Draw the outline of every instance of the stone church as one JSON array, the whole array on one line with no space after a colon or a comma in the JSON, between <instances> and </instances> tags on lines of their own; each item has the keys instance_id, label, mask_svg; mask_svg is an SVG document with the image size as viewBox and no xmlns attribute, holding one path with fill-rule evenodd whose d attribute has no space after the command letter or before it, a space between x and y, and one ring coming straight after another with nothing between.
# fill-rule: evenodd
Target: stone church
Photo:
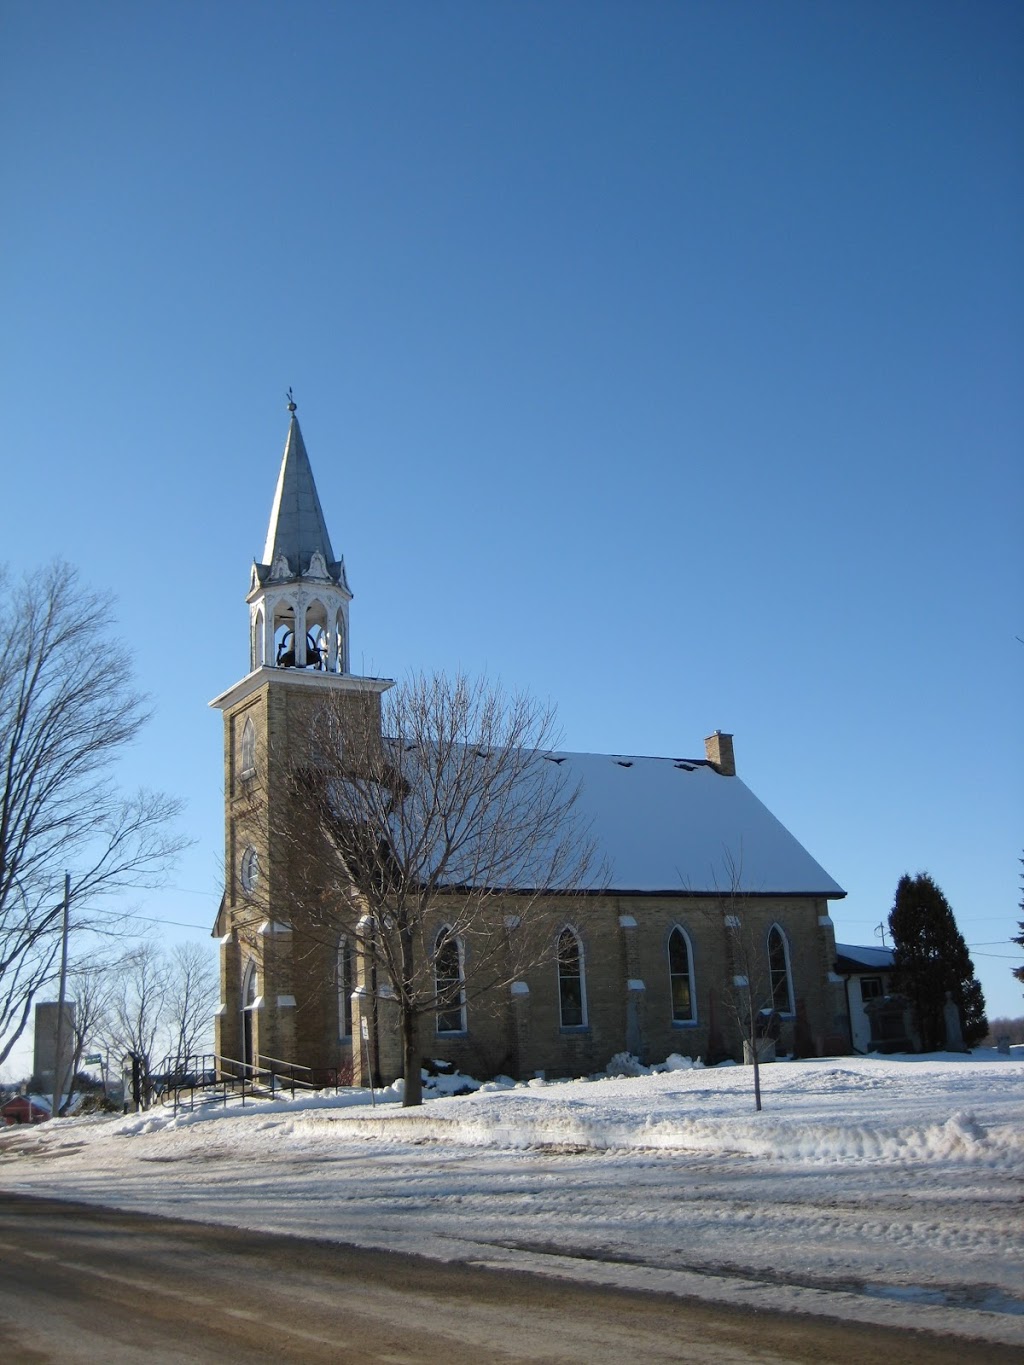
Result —
<instances>
[{"instance_id":1,"label":"stone church","mask_svg":"<svg viewBox=\"0 0 1024 1365\"><path fill-rule=\"evenodd\" d=\"M578 806L608 871L598 892L582 897L553 929L550 957L484 1008L458 993L420 1023L421 1054L474 1075L563 1076L598 1072L619 1052L653 1064L673 1053L709 1060L743 1056L741 1000L756 991L758 1018L779 1054L820 1055L849 1051L849 1026L828 903L846 894L737 776L733 736L715 730L698 758L569 753L550 756L579 788ZM262 557L252 565L249 584L249 670L210 704L223 713L226 886L215 929L221 947L221 1002L216 1021L216 1051L222 1059L273 1070L304 1067L316 1082L390 1080L402 1073L402 1051L389 984L370 974L351 936L313 933L289 895L288 859L279 832L287 823L288 785L279 769L314 700L331 691L360 726L380 734L382 697L393 682L351 673L350 591L344 561L332 547L294 405L289 403L290 421ZM459 974L461 959L450 944L437 976Z\"/></svg>"}]
</instances>

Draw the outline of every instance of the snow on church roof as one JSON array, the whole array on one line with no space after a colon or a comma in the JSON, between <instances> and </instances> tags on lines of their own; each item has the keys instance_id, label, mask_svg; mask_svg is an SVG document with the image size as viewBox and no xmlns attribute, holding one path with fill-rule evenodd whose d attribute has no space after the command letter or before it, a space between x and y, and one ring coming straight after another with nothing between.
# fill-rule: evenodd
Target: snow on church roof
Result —
<instances>
[{"instance_id":1,"label":"snow on church roof","mask_svg":"<svg viewBox=\"0 0 1024 1365\"><path fill-rule=\"evenodd\" d=\"M581 836L593 839L600 871L587 885L589 890L626 894L796 895L840 898L847 894L738 778L721 774L710 761L599 754L539 753L521 774L523 801L538 800L537 777L559 787L565 796L578 791L573 811ZM429 762L420 771L416 744L403 746L400 763L409 782L406 798L422 805L422 829L414 814L408 827L414 831L415 856L430 864L432 841L440 838L434 787L439 781L435 764ZM472 839L449 864L447 885L459 885L458 862L473 866ZM533 880L528 860L506 883L511 889L525 890L544 884ZM547 850L542 844L535 871L548 877Z\"/></svg>"},{"instance_id":2,"label":"snow on church roof","mask_svg":"<svg viewBox=\"0 0 1024 1365\"><path fill-rule=\"evenodd\" d=\"M580 785L577 812L590 829L608 866L610 892L710 893L793 894L840 898L846 894L738 777L721 775L706 761L617 755L561 753L548 756L571 786Z\"/></svg>"}]
</instances>

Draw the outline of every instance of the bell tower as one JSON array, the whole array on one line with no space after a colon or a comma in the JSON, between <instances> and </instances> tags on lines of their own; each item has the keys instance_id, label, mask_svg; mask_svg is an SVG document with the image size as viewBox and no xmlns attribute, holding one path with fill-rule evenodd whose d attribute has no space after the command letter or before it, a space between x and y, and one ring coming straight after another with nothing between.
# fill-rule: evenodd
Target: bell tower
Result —
<instances>
[{"instance_id":1,"label":"bell tower","mask_svg":"<svg viewBox=\"0 0 1024 1365\"><path fill-rule=\"evenodd\" d=\"M222 1069L281 1070L282 1064L304 1066L318 1073L345 1067L351 1057L351 1009L345 1009L344 943L326 943L323 931L305 924L302 909L294 900L296 858L303 857L302 838L289 798L288 766L308 741L311 715L326 692L336 694L349 725L363 736L381 736L381 694L394 684L388 679L354 676L350 671L349 609L352 599L343 559L333 551L292 396L288 391L289 424L261 560L253 562L249 580L249 672L210 704L224 715L225 888L215 930L221 944L221 1003L216 1020L216 1049Z\"/></svg>"}]
</instances>

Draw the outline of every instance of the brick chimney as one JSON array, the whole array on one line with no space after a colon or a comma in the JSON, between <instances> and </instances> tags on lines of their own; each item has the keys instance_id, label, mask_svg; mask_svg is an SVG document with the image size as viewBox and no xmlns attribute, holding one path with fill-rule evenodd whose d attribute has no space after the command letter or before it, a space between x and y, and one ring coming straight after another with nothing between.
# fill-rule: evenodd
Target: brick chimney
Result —
<instances>
[{"instance_id":1,"label":"brick chimney","mask_svg":"<svg viewBox=\"0 0 1024 1365\"><path fill-rule=\"evenodd\" d=\"M705 751L708 762L723 776L736 776L736 770L733 743L733 735L716 730L713 734L705 739Z\"/></svg>"}]
</instances>

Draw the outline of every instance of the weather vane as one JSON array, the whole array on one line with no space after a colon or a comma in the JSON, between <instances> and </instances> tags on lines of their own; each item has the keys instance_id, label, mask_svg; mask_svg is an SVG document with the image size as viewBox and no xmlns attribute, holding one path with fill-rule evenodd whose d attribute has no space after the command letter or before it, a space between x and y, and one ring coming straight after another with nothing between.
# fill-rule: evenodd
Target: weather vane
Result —
<instances>
[{"instance_id":1,"label":"weather vane","mask_svg":"<svg viewBox=\"0 0 1024 1365\"><path fill-rule=\"evenodd\" d=\"M291 385L288 387L287 394L288 403L287 405L289 413L294 413L297 406L294 399Z\"/></svg>"}]
</instances>

